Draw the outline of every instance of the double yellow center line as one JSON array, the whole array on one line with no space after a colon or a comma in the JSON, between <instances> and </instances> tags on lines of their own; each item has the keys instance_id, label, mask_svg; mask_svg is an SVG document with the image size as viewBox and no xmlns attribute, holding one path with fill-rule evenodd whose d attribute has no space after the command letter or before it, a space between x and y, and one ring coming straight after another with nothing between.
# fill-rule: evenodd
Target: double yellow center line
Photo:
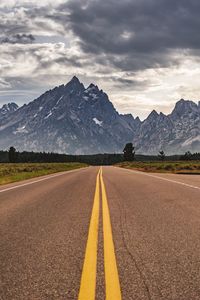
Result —
<instances>
[{"instance_id":1,"label":"double yellow center line","mask_svg":"<svg viewBox=\"0 0 200 300\"><path fill-rule=\"evenodd\" d=\"M78 300L95 300L96 288L97 262L98 238L99 219L100 203L100 186L101 184L102 204L103 226L104 252L104 261L106 296L106 300L122 300L119 279L114 248L111 223L107 198L106 191L101 168L97 174L94 201L90 223L87 243L86 248L81 280L79 295Z\"/></svg>"}]
</instances>

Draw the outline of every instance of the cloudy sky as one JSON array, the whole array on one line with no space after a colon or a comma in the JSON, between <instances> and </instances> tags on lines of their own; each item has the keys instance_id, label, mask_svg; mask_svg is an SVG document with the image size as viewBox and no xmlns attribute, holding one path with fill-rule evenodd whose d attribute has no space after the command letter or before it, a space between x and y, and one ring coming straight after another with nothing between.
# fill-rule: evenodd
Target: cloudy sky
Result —
<instances>
[{"instance_id":1,"label":"cloudy sky","mask_svg":"<svg viewBox=\"0 0 200 300\"><path fill-rule=\"evenodd\" d=\"M76 74L85 85L93 82L97 84L108 93L111 100L119 111L124 113L130 112L143 118L153 109L167 113L171 111L176 101L182 98L198 101L200 97L200 0L75 0L43 0L39 1L23 0L0 1L0 104L14 101L21 105L32 100L48 89L63 83L67 83L72 76Z\"/></svg>"}]
</instances>

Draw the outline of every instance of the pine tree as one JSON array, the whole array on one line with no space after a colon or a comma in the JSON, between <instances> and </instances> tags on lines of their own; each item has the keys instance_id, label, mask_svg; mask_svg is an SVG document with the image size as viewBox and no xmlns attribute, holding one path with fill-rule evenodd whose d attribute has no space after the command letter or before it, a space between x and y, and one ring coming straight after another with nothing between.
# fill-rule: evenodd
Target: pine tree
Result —
<instances>
[{"instance_id":1,"label":"pine tree","mask_svg":"<svg viewBox=\"0 0 200 300\"><path fill-rule=\"evenodd\" d=\"M127 143L125 146L124 151L123 149L124 156L124 160L127 161L133 161L134 159L135 154L134 149L134 147L132 143Z\"/></svg>"},{"instance_id":2,"label":"pine tree","mask_svg":"<svg viewBox=\"0 0 200 300\"><path fill-rule=\"evenodd\" d=\"M10 147L9 151L8 155L9 153L9 162L11 163L15 163L17 159L17 155L16 150L13 146L11 147Z\"/></svg>"},{"instance_id":3,"label":"pine tree","mask_svg":"<svg viewBox=\"0 0 200 300\"><path fill-rule=\"evenodd\" d=\"M163 150L159 151L158 157L159 157L163 162L165 158L165 154Z\"/></svg>"}]
</instances>

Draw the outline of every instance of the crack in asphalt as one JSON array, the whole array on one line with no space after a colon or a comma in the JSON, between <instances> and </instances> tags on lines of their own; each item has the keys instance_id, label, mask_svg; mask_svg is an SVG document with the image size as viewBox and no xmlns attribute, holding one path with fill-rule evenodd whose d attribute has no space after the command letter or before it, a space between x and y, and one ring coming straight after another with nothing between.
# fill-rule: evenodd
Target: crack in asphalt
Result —
<instances>
[{"instance_id":1,"label":"crack in asphalt","mask_svg":"<svg viewBox=\"0 0 200 300\"><path fill-rule=\"evenodd\" d=\"M146 281L146 279L143 274L138 264L136 259L129 248L128 244L127 244L125 236L123 223L122 220L122 210L123 210L118 200L117 201L120 213L120 225L122 234L122 238L124 246L128 254L131 258L134 263L137 270L139 274L145 288L146 293L149 300L152 300L150 289ZM125 219L124 217L126 226L126 216ZM127 231L128 235L129 235L128 229Z\"/></svg>"},{"instance_id":2,"label":"crack in asphalt","mask_svg":"<svg viewBox=\"0 0 200 300\"><path fill-rule=\"evenodd\" d=\"M127 241L126 242L125 232L130 236L129 230L128 230L126 214L125 208L122 208L122 206L118 198L117 199L116 197L119 210L120 220L120 224L122 236L123 243L126 250L129 256L134 263L135 266L138 272L145 289L146 294L148 298L148 300L152 300L152 298L150 288L147 282L147 278L146 277L143 273L141 269L138 264L137 260L129 247ZM155 287L157 290L160 297L163 298L163 295L161 291L157 285L155 285ZM120 191L115 187L115 188L117 191L117 195L120 195ZM145 269L146 268L142 263L142 261L141 263ZM108 178L106 179L110 182ZM142 260L139 258L140 262ZM148 272L150 272L149 269ZM124 218L123 217L124 214ZM124 225L125 223L125 227ZM125 228L126 226L126 230Z\"/></svg>"}]
</instances>

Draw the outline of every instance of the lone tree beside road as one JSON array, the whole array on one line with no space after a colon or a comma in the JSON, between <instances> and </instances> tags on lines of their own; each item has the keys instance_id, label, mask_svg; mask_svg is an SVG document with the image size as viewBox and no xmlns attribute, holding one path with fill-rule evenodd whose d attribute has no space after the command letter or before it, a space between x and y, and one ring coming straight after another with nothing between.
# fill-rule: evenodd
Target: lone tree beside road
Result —
<instances>
[{"instance_id":1,"label":"lone tree beside road","mask_svg":"<svg viewBox=\"0 0 200 300\"><path fill-rule=\"evenodd\" d=\"M17 155L16 150L14 147L10 147L8 155L9 157L9 162L14 163L15 163L17 159Z\"/></svg>"},{"instance_id":2,"label":"lone tree beside road","mask_svg":"<svg viewBox=\"0 0 200 300\"><path fill-rule=\"evenodd\" d=\"M127 143L123 151L124 155L124 160L127 161L133 161L134 159L135 154L134 149L134 147L132 143Z\"/></svg>"},{"instance_id":3,"label":"lone tree beside road","mask_svg":"<svg viewBox=\"0 0 200 300\"><path fill-rule=\"evenodd\" d=\"M163 150L159 151L158 157L159 157L163 162L165 158L165 154Z\"/></svg>"}]
</instances>

